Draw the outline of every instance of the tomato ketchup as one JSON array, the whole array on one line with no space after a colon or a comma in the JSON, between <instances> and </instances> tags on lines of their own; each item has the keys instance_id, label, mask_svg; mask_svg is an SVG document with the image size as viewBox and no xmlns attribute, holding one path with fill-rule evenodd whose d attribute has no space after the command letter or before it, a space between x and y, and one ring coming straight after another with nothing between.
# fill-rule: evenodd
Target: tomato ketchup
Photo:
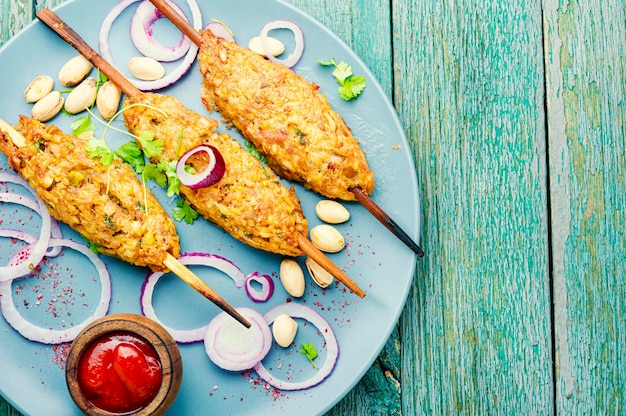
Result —
<instances>
[{"instance_id":1,"label":"tomato ketchup","mask_svg":"<svg viewBox=\"0 0 626 416\"><path fill-rule=\"evenodd\" d=\"M122 414L136 411L148 405L156 395L159 390L162 379L162 368L156 350L144 339L128 332L119 331L104 335L96 339L85 349L79 360L77 370L77 381L82 393L94 406L111 413L118 413Z\"/></svg>"}]
</instances>

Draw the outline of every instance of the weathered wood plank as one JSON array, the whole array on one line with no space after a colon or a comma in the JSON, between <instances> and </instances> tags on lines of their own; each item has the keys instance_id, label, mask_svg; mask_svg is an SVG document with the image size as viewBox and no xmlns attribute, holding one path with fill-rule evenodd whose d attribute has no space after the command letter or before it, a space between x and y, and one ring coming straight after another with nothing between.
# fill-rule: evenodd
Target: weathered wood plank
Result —
<instances>
[{"instance_id":1,"label":"weathered wood plank","mask_svg":"<svg viewBox=\"0 0 626 416\"><path fill-rule=\"evenodd\" d=\"M626 204L626 38L626 3L621 0L593 2L547 0L545 7L546 52L550 172L553 236L556 356L556 406L558 414L623 414L626 410L626 339L624 335L626 324L626 228L624 220Z\"/></svg>"},{"instance_id":2,"label":"weathered wood plank","mask_svg":"<svg viewBox=\"0 0 626 416\"><path fill-rule=\"evenodd\" d=\"M331 30L350 47L354 50L374 74L390 98L393 91L393 76L391 38L390 3L371 0L336 1L332 0L315 1L305 0L285 0L289 3L300 9L316 19ZM401 412L400 381L400 349L399 332L395 330L377 360L351 392L334 408L329 412L327 416L360 415L397 415ZM373 29L372 22L377 22L377 26Z\"/></svg>"},{"instance_id":3,"label":"weathered wood plank","mask_svg":"<svg viewBox=\"0 0 626 416\"><path fill-rule=\"evenodd\" d=\"M62 3L67 0L47 0L35 1L29 0L25 1L9 0L5 0L0 3L1 11L0 18L0 46L6 42L34 19L36 11L46 7L52 8Z\"/></svg>"},{"instance_id":4,"label":"weathered wood plank","mask_svg":"<svg viewBox=\"0 0 626 416\"><path fill-rule=\"evenodd\" d=\"M423 244L429 256L418 264L418 278L401 322L403 360L402 377L403 415L435 414L552 414L553 405L546 165L545 146L541 2L464 1L393 0L395 89L396 104L414 149L424 204Z\"/></svg>"}]
</instances>

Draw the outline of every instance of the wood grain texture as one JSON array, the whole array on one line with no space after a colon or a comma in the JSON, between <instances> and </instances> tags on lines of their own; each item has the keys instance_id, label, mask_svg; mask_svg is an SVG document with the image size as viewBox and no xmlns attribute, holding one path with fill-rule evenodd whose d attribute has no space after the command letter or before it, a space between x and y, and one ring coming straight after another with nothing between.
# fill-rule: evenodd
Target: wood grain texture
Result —
<instances>
[{"instance_id":1,"label":"wood grain texture","mask_svg":"<svg viewBox=\"0 0 626 416\"><path fill-rule=\"evenodd\" d=\"M418 264L418 278L401 322L403 415L551 414L553 406L546 163L545 146L541 2L459 1L393 1L395 86L396 104L414 150L424 206L423 245L429 256Z\"/></svg>"},{"instance_id":2,"label":"wood grain texture","mask_svg":"<svg viewBox=\"0 0 626 416\"><path fill-rule=\"evenodd\" d=\"M626 26L626 2L617 0L594 2L548 0L545 9L547 86L549 130L549 146L554 265L557 414L599 414L616 415L626 413L626 299L626 227L624 221L624 211L626 207Z\"/></svg>"},{"instance_id":3,"label":"wood grain texture","mask_svg":"<svg viewBox=\"0 0 626 416\"><path fill-rule=\"evenodd\" d=\"M358 55L374 74L384 90L390 98L393 91L393 74L391 40L391 14L390 3L373 0L353 0L347 1L325 0L321 1L301 0L284 0L288 3L298 8L317 20L332 31ZM328 416L361 415L399 415L401 411L400 339L398 329L392 335L378 358L354 389L328 413ZM376 22L374 31L372 22ZM331 57L319 57L322 59Z\"/></svg>"}]
</instances>

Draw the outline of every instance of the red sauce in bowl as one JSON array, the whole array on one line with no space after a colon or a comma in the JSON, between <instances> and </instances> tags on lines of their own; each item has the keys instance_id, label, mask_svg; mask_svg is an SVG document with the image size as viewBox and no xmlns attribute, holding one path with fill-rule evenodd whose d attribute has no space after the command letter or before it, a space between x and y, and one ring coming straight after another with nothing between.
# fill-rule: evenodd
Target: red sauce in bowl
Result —
<instances>
[{"instance_id":1,"label":"red sauce in bowl","mask_svg":"<svg viewBox=\"0 0 626 416\"><path fill-rule=\"evenodd\" d=\"M124 414L136 411L148 405L158 393L162 380L162 367L156 350L145 339L128 332L118 331L103 335L93 341L81 355L77 368L77 382L84 397L95 406L108 412Z\"/></svg>"}]
</instances>

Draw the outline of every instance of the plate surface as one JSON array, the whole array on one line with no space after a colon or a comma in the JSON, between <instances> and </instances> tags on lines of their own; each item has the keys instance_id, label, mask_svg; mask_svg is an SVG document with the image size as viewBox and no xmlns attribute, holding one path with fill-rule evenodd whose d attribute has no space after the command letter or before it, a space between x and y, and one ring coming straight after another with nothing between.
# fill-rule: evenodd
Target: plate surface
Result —
<instances>
[{"instance_id":1,"label":"plate surface","mask_svg":"<svg viewBox=\"0 0 626 416\"><path fill-rule=\"evenodd\" d=\"M210 410L217 414L320 414L330 409L356 384L379 354L401 313L414 273L416 256L356 203L348 203L350 222L337 226L346 238L347 248L329 257L368 293L363 300L336 285L323 291L308 278L305 297L295 300L316 309L329 321L337 337L341 354L331 377L312 389L295 392L282 392L267 388L254 372L230 373L220 370L209 361L201 343L180 345L185 366L182 389L169 414L196 414ZM370 71L348 47L319 23L290 6L277 1L235 0L227 2L207 1L201 3L204 24L214 17L226 23L235 33L238 41L245 44L270 20L291 19L303 28L307 48L295 70L320 86L335 109L345 118L366 152L377 182L373 198L412 236L419 236L420 210L415 171L408 144L395 112ZM31 415L78 415L64 383L63 361L67 346L50 346L27 341L0 318L0 393L21 411ZM49 260L37 277L13 282L13 300L22 314L38 324L54 326L71 325L88 315L99 295L99 284L93 280L93 266L80 255L68 250L61 256ZM24 102L22 92L36 75L56 76L64 62L78 54L37 20L0 50L0 117L14 124L19 114L30 114L31 105ZM202 266L193 269L234 306L252 307L262 313L288 299L277 277L281 257L246 247L216 227L199 218L193 225L177 223L183 252L211 252L232 260L246 275L255 271L273 276L277 288L269 303L255 304L222 273ZM191 328L204 324L220 311L173 276L165 276L155 290L154 306L162 321L176 328ZM139 298L146 271L101 255L110 272L113 286L110 312L140 312ZM55 11L96 50L100 22L117 1L74 0ZM349 62L356 73L365 75L369 84L360 98L347 103L338 96L332 70L316 63L331 57ZM315 371L299 351L274 348L264 363L278 376L301 378ZM178 97L188 107L202 114L207 113L199 98L201 79L196 62L188 74L173 86L158 92ZM136 53L128 37L128 27L134 4L114 23L111 40L118 68L126 74L125 61ZM0 203L0 227L24 229L37 235L40 221L37 215L17 205ZM294 184L311 228L319 223L313 207L321 197ZM322 339L310 325L301 327L295 342L317 344L320 362L326 357ZM180 35L167 21L158 21L154 29L164 42L176 42ZM5 265L10 254L22 245L0 237L0 265ZM151 188L170 214L176 202L152 183ZM105 138L112 148L128 140L127 136L109 130ZM60 114L49 122L67 131L75 118ZM81 241L85 240L62 224L63 236ZM0 171L10 170L5 156L0 154ZM22 192L19 188L0 184L0 189ZM220 127L238 140L242 140L236 131ZM98 124L96 135L100 137L104 128ZM188 14L187 4L177 1ZM122 121L114 124L123 129Z\"/></svg>"}]
</instances>

